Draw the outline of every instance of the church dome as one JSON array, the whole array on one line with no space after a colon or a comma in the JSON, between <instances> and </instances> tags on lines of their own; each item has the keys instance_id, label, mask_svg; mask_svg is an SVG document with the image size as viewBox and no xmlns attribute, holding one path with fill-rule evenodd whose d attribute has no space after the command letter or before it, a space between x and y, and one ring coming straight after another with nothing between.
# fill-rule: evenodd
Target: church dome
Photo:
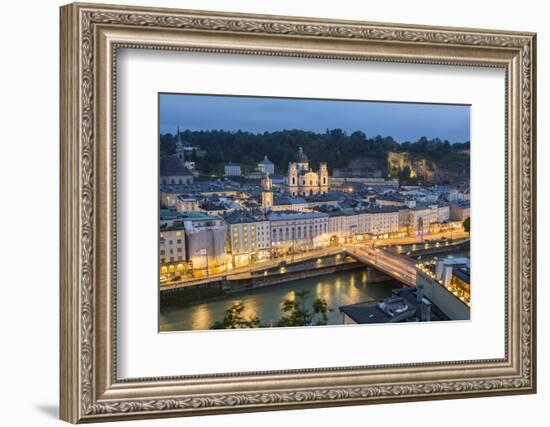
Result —
<instances>
[{"instance_id":1,"label":"church dome","mask_svg":"<svg viewBox=\"0 0 550 427\"><path fill-rule=\"evenodd\" d=\"M296 159L297 162L303 163L308 162L308 158L306 154L303 151L303 149L300 145L299 150Z\"/></svg>"}]
</instances>

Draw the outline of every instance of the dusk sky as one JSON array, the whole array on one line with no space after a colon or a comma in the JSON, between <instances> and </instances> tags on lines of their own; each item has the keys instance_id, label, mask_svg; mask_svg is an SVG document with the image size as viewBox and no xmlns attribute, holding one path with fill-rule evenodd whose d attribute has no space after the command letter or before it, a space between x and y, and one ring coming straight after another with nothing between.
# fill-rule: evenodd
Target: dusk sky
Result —
<instances>
[{"instance_id":1,"label":"dusk sky","mask_svg":"<svg viewBox=\"0 0 550 427\"><path fill-rule=\"evenodd\" d=\"M460 105L399 103L279 98L200 95L160 94L160 133L175 133L178 123L181 130L206 130L219 129L229 131L239 130L260 133L268 131L299 129L321 133L328 129L341 128L349 133L361 129L369 138L377 135L391 136L398 142L417 140L421 137L447 139L452 143L468 141L470 137L470 106Z\"/></svg>"}]
</instances>

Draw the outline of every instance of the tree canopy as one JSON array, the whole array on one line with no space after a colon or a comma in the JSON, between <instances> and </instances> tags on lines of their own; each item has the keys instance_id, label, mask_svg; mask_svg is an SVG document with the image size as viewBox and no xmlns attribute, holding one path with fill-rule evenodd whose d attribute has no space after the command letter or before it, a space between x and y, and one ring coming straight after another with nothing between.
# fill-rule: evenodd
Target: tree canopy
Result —
<instances>
[{"instance_id":1,"label":"tree canopy","mask_svg":"<svg viewBox=\"0 0 550 427\"><path fill-rule=\"evenodd\" d=\"M330 169L346 167L351 160L361 157L373 157L385 160L389 151L414 153L429 158L439 159L443 156L469 150L470 142L456 143L452 144L447 140L421 138L413 143L409 141L398 143L390 136L380 136L368 137L363 131L356 131L349 134L341 129L328 129L323 133L294 129L273 132L255 133L240 131L233 132L221 130L197 131L186 130L181 132L182 139L187 143L200 149L186 156L197 163L197 169L207 174L222 173L224 164L231 161L240 163L245 171L253 169L266 154L275 165L278 173L284 172L289 161L294 160L298 147L302 146L311 163L316 168L321 161L327 161ZM160 136L160 155L174 154L176 135L168 133Z\"/></svg>"}]
</instances>

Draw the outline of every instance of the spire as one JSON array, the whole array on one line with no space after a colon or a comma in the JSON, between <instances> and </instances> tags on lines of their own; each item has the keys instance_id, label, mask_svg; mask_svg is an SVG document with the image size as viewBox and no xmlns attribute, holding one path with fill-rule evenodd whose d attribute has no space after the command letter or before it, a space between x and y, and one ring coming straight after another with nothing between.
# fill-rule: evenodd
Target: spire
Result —
<instances>
[{"instance_id":1,"label":"spire","mask_svg":"<svg viewBox=\"0 0 550 427\"><path fill-rule=\"evenodd\" d=\"M180 131L179 124L179 120L177 126L176 141L176 146L180 146L182 150L183 148L183 142Z\"/></svg>"},{"instance_id":2,"label":"spire","mask_svg":"<svg viewBox=\"0 0 550 427\"><path fill-rule=\"evenodd\" d=\"M177 127L176 144L176 154L182 163L182 164L185 162L184 145L181 135L179 127L179 120L178 123Z\"/></svg>"}]
</instances>

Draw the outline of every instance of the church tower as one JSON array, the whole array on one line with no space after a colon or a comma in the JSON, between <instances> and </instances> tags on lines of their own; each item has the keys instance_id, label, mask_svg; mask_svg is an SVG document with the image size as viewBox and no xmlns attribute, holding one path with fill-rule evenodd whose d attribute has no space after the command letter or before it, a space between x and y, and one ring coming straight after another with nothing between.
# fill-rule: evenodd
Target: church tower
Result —
<instances>
[{"instance_id":1,"label":"church tower","mask_svg":"<svg viewBox=\"0 0 550 427\"><path fill-rule=\"evenodd\" d=\"M290 162L289 164L287 180L288 190L290 194L294 196L298 194L298 171L297 164L294 162Z\"/></svg>"},{"instance_id":2,"label":"church tower","mask_svg":"<svg viewBox=\"0 0 550 427\"><path fill-rule=\"evenodd\" d=\"M320 193L324 194L328 192L329 188L328 166L326 162L321 162L320 164L319 177L319 185Z\"/></svg>"},{"instance_id":3,"label":"church tower","mask_svg":"<svg viewBox=\"0 0 550 427\"><path fill-rule=\"evenodd\" d=\"M273 208L273 199L272 180L266 172L261 180L261 186L262 208L266 214L268 212Z\"/></svg>"},{"instance_id":4,"label":"church tower","mask_svg":"<svg viewBox=\"0 0 550 427\"><path fill-rule=\"evenodd\" d=\"M177 157L181 162L183 164L185 163L184 146L183 140L179 129L179 125L178 123L176 138L176 155Z\"/></svg>"}]
</instances>

